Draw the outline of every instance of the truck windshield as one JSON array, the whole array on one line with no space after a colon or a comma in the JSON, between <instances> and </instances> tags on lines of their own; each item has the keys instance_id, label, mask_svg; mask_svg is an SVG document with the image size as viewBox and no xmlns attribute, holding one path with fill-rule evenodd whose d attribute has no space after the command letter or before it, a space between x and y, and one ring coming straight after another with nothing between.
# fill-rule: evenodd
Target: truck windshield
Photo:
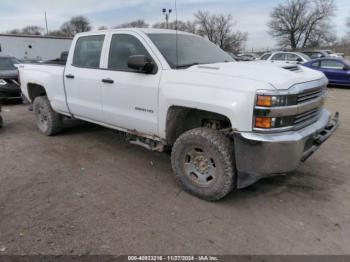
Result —
<instances>
[{"instance_id":1,"label":"truck windshield","mask_svg":"<svg viewBox=\"0 0 350 262\"><path fill-rule=\"evenodd\" d=\"M207 40L198 36L180 34L179 33L177 37L176 34L161 34L153 33L148 35L153 42L157 47L165 58L171 67L171 68L176 69L187 68L193 65L202 64L220 63L227 62L234 62L234 59L228 54L214 44Z\"/></svg>"},{"instance_id":2,"label":"truck windshield","mask_svg":"<svg viewBox=\"0 0 350 262\"><path fill-rule=\"evenodd\" d=\"M0 70L14 70L17 68L14 65L14 64L19 63L16 59L9 57L0 57Z\"/></svg>"}]
</instances>

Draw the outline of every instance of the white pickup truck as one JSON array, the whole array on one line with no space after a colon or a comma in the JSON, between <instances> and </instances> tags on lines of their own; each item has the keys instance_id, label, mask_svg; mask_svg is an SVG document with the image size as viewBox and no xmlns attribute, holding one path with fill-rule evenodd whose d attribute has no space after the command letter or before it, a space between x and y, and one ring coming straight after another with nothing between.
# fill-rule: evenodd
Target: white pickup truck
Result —
<instances>
[{"instance_id":1,"label":"white pickup truck","mask_svg":"<svg viewBox=\"0 0 350 262\"><path fill-rule=\"evenodd\" d=\"M293 66L286 69L260 63L238 63L218 47L205 39L188 33L153 29L120 29L78 34L74 39L65 66L53 65L19 65L22 92L33 104L37 126L45 135L54 135L61 131L64 116L84 120L127 133L130 140L152 150L162 151L166 148L172 148L171 160L174 173L185 190L201 198L212 201L220 199L234 189L247 187L263 177L285 173L294 170L314 152L338 128L338 114L332 119L330 113L322 107L328 81L323 74L300 66Z\"/></svg>"}]
</instances>

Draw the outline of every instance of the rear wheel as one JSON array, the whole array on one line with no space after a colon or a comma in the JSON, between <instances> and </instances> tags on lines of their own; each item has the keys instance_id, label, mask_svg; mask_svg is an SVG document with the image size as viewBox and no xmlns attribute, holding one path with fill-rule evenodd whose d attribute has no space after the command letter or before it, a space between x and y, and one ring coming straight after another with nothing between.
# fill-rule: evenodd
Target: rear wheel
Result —
<instances>
[{"instance_id":1,"label":"rear wheel","mask_svg":"<svg viewBox=\"0 0 350 262\"><path fill-rule=\"evenodd\" d=\"M176 176L184 189L194 195L206 200L213 201L218 200L224 197L233 190L235 183L234 152L234 147L233 142L225 135L221 132L216 130L205 128L197 128L189 131L180 136L177 140L173 148L171 159L172 159L172 166Z\"/></svg>"},{"instance_id":2,"label":"rear wheel","mask_svg":"<svg viewBox=\"0 0 350 262\"><path fill-rule=\"evenodd\" d=\"M47 97L45 96L40 96L35 98L33 105L33 109L36 121L36 123L40 131L46 135L49 136L55 135L61 131L63 126L63 116L57 113L53 110Z\"/></svg>"}]
</instances>

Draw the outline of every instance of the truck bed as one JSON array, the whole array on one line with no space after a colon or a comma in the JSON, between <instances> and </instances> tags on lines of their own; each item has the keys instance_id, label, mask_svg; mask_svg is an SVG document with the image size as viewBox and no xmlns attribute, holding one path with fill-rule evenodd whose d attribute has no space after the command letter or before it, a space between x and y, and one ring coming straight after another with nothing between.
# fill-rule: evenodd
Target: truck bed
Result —
<instances>
[{"instance_id":1,"label":"truck bed","mask_svg":"<svg viewBox=\"0 0 350 262\"><path fill-rule=\"evenodd\" d=\"M69 112L66 102L64 82L64 74L65 66L58 64L20 64L19 67L21 86L22 92L32 103L32 95L28 93L28 86L31 85L43 86L48 93L52 107L57 111L63 114L68 114Z\"/></svg>"}]
</instances>

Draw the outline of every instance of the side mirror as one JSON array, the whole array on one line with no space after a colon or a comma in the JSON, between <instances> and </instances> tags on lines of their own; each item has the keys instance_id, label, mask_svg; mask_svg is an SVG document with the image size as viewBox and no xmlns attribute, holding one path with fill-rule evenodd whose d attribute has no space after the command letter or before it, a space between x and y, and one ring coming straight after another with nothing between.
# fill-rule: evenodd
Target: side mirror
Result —
<instances>
[{"instance_id":1,"label":"side mirror","mask_svg":"<svg viewBox=\"0 0 350 262\"><path fill-rule=\"evenodd\" d=\"M128 58L128 67L145 73L151 73L153 70L155 66L155 65L150 58L149 58L144 55L133 55Z\"/></svg>"},{"instance_id":2,"label":"side mirror","mask_svg":"<svg viewBox=\"0 0 350 262\"><path fill-rule=\"evenodd\" d=\"M345 71L349 71L350 69L350 67L346 65L343 67L344 72Z\"/></svg>"},{"instance_id":3,"label":"side mirror","mask_svg":"<svg viewBox=\"0 0 350 262\"><path fill-rule=\"evenodd\" d=\"M297 60L297 63L302 63L304 61L300 58L301 57L297 58L296 62Z\"/></svg>"}]
</instances>

